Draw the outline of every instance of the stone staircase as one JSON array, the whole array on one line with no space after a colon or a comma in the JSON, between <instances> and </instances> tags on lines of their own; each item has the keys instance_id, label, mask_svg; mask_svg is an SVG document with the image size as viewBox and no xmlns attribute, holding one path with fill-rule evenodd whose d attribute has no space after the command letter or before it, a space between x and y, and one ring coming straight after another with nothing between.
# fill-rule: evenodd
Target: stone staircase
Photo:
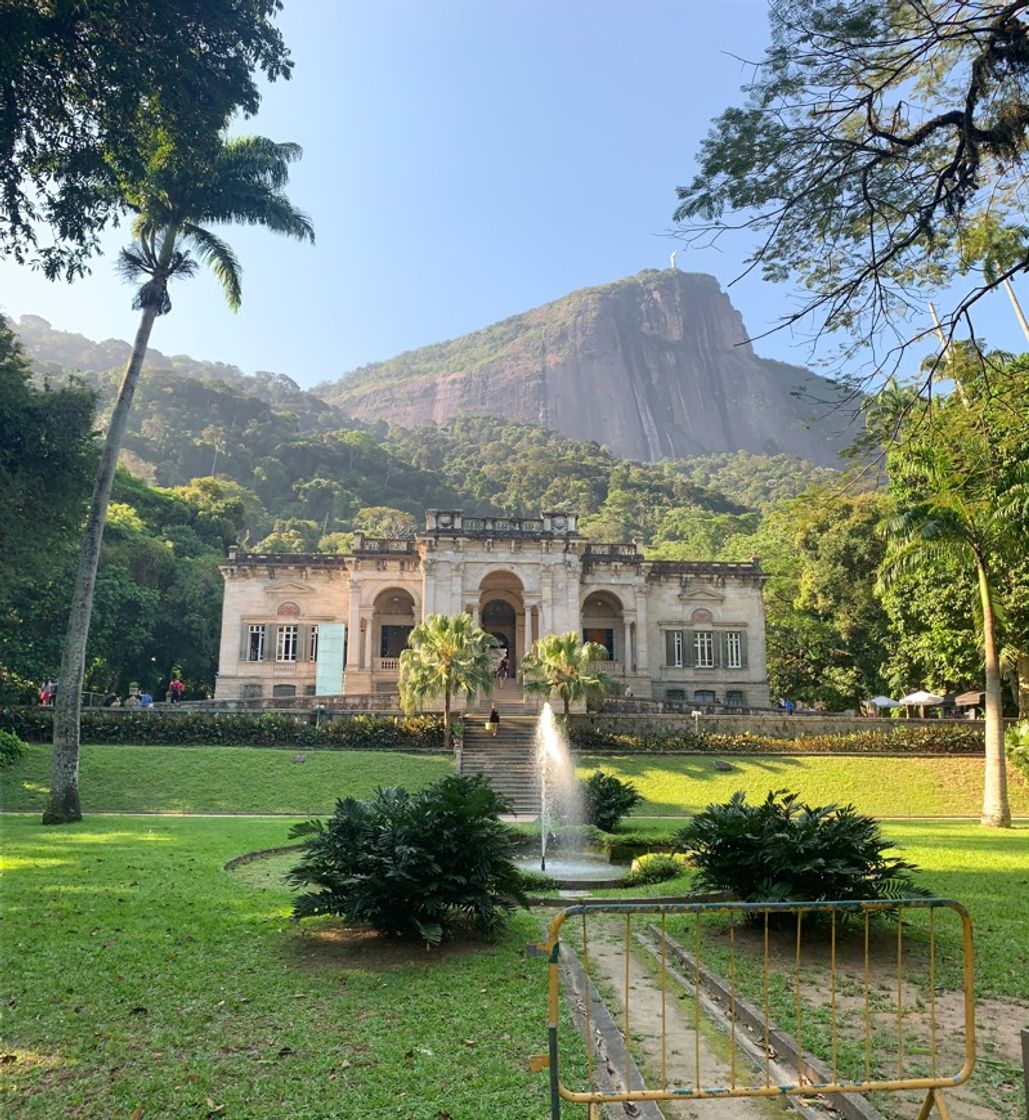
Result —
<instances>
[{"instance_id":1,"label":"stone staircase","mask_svg":"<svg viewBox=\"0 0 1029 1120\"><path fill-rule=\"evenodd\" d=\"M490 711L489 701L466 713L460 767L460 773L467 776L482 775L508 802L513 813L535 815L540 812L540 801L534 766L536 714L532 707L523 702L518 688L509 683L507 688L495 693L493 699L501 718L498 735L494 738L484 726Z\"/></svg>"}]
</instances>

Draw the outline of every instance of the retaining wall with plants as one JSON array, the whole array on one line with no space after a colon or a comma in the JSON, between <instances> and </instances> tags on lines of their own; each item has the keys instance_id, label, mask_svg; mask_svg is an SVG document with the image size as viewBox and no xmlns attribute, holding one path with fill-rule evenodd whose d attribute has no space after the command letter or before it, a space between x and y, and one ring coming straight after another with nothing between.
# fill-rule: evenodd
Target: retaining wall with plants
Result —
<instances>
[{"instance_id":1,"label":"retaining wall with plants","mask_svg":"<svg viewBox=\"0 0 1029 1120\"><path fill-rule=\"evenodd\" d=\"M571 744L576 751L593 754L680 753L749 754L773 753L786 754L844 754L981 755L985 749L982 726L948 721L926 721L915 726L884 729L877 727L849 733L798 733L788 737L741 730L731 733L710 732L703 726L700 731L667 728L657 731L625 721L612 728L573 720L569 734Z\"/></svg>"},{"instance_id":2,"label":"retaining wall with plants","mask_svg":"<svg viewBox=\"0 0 1029 1120\"><path fill-rule=\"evenodd\" d=\"M307 715L300 716L280 713L239 713L191 712L184 714L136 710L84 709L81 718L81 738L84 743L103 744L190 746L207 745L274 747L301 746L314 749L349 750L441 751L443 746L442 720L436 716L396 717L362 714L324 720L317 724ZM30 743L51 741L53 709L38 707L0 708L0 730L11 731Z\"/></svg>"}]
</instances>

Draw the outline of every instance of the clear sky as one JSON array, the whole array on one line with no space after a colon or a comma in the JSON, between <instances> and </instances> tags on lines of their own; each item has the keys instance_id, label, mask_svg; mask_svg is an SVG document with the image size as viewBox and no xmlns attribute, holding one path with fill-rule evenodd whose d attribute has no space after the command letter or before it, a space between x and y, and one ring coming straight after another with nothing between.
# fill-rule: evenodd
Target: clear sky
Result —
<instances>
[{"instance_id":1,"label":"clear sky","mask_svg":"<svg viewBox=\"0 0 1029 1120\"><path fill-rule=\"evenodd\" d=\"M676 185L691 178L694 152L712 117L737 99L748 69L740 59L759 57L767 38L766 0L287 0L280 24L296 61L295 78L268 86L260 115L239 129L302 143L305 153L291 180L290 195L316 222L317 246L295 245L261 231L233 230L229 236L245 268L243 310L229 313L213 279L203 275L172 288L173 313L157 322L151 342L159 350L286 373L305 386L414 347L452 338L589 285L668 265ZM136 323L129 290L115 277L111 261L125 236L116 230L90 278L72 285L51 284L31 271L0 262L0 307L12 317L31 312L93 338L132 338ZM753 335L766 329L791 308L790 291L749 277L729 292ZM739 242L703 252L679 252L679 267L712 273L725 285L740 272L746 246ZM1006 300L994 293L976 316L977 330L996 346L1025 349ZM803 343L782 332L756 344L759 353L804 365L809 356Z\"/></svg>"}]
</instances>

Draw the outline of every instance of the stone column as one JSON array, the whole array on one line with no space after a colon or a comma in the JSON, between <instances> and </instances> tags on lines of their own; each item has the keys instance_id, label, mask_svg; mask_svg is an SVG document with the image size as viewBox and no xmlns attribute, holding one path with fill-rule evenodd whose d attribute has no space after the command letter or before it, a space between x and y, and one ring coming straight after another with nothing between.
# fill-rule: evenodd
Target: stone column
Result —
<instances>
[{"instance_id":1,"label":"stone column","mask_svg":"<svg viewBox=\"0 0 1029 1120\"><path fill-rule=\"evenodd\" d=\"M632 671L631 629L632 624L630 619L623 616L623 662L624 670L627 674Z\"/></svg>"},{"instance_id":2,"label":"stone column","mask_svg":"<svg viewBox=\"0 0 1029 1120\"><path fill-rule=\"evenodd\" d=\"M361 667L360 655L361 645L360 618L360 585L351 580L349 606L347 616L347 654L346 669L355 670Z\"/></svg>"}]
</instances>

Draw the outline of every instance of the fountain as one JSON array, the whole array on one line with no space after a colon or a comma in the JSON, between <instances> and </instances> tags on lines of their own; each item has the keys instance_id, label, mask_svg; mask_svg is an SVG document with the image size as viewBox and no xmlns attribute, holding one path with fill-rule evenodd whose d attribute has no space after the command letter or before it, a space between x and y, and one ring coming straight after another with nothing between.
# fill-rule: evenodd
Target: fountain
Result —
<instances>
[{"instance_id":1,"label":"fountain","mask_svg":"<svg viewBox=\"0 0 1029 1120\"><path fill-rule=\"evenodd\" d=\"M540 851L538 864L540 871L549 874L562 886L613 885L619 878L607 861L580 851L571 859L562 855L548 862L547 849L548 843L557 822L567 834L581 833L583 819L580 791L568 742L549 703L545 703L540 713L535 735L535 765L540 794ZM527 870L537 861L524 860L517 862Z\"/></svg>"}]
</instances>

